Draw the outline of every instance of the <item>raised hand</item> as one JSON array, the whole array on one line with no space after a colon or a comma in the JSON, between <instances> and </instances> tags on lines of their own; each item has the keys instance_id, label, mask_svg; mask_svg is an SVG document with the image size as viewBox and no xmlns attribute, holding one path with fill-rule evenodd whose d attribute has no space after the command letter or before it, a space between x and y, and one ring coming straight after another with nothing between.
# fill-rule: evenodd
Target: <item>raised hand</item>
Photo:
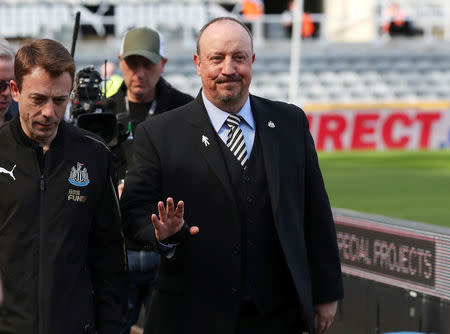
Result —
<instances>
[{"instance_id":1,"label":"raised hand","mask_svg":"<svg viewBox=\"0 0 450 334\"><path fill-rule=\"evenodd\" d=\"M158 209L159 217L155 214L152 215L151 218L153 225L155 229L155 234L158 241L164 240L171 236L180 231L184 224L184 218L183 220L184 210L184 201L178 201L176 209L172 197L167 197L166 206L165 208L163 201L158 202ZM190 234L193 235L198 233L199 231L198 227L192 226L190 229Z\"/></svg>"}]
</instances>

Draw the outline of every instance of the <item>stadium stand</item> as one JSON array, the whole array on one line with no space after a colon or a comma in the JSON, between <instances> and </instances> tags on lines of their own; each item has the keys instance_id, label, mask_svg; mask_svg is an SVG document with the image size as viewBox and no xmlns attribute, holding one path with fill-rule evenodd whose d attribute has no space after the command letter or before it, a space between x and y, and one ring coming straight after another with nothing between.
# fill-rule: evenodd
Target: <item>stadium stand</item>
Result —
<instances>
[{"instance_id":1,"label":"stadium stand","mask_svg":"<svg viewBox=\"0 0 450 334\"><path fill-rule=\"evenodd\" d=\"M321 103L341 103L409 101L409 102L450 100L450 53L444 41L450 37L450 26L444 19L450 16L450 5L444 0L420 0L414 1L400 0L396 1L414 23L423 27L425 36L410 38L392 38L385 36L370 43L343 43L327 42L324 37L303 42L301 56L298 104ZM109 1L114 7L114 16L102 16L98 13L82 15L81 24L92 24L99 35L105 34L99 26L113 23L115 36L106 36L103 40L79 41L75 58L80 68L86 64L100 65L105 59L114 60L120 47L120 37L128 28L150 24L161 30L169 42L170 60L166 67L165 76L179 89L196 94L200 85L192 60L197 30L210 18L230 14L219 3L235 4L240 1ZM18 39L30 37L53 37L69 45L74 11L80 9L81 4L98 4L98 1L52 1L40 2L32 0L18 2L4 0L0 5L0 30L3 36ZM266 38L265 42L257 44L252 91L272 99L287 100L289 89L290 42L282 38L274 39ZM387 0L377 0L378 14L393 1ZM273 26L278 18L266 14L265 20ZM316 16L318 20L326 19L326 12L323 16Z\"/></svg>"},{"instance_id":2,"label":"stadium stand","mask_svg":"<svg viewBox=\"0 0 450 334\"><path fill-rule=\"evenodd\" d=\"M305 42L302 49L300 69L299 96L298 104L325 103L411 102L450 101L450 46L436 43L429 45L420 38L392 40L382 45L368 45L364 44L339 46L335 44L324 45L316 41ZM288 99L290 62L288 41L270 42L264 49L256 49L256 57L253 69L252 92L274 99L286 101ZM180 48L178 43L172 41L168 43L168 52L170 59L166 66L164 76L178 89L196 95L200 86L200 82L192 58L195 48L192 44L189 48ZM115 60L120 46L116 43L111 43L103 54L97 54L94 46L84 47L77 54L76 59L79 68L90 63L99 66L105 58Z\"/></svg>"},{"instance_id":3,"label":"stadium stand","mask_svg":"<svg viewBox=\"0 0 450 334\"><path fill-rule=\"evenodd\" d=\"M299 88L301 104L321 102L325 103L342 102L356 103L363 102L382 102L405 101L411 102L445 100L450 100L450 54L445 47L436 47L430 48L419 39L414 42L410 40L397 40L383 46L369 48L365 45L353 46L342 51L336 50L336 46L324 48L314 43L308 43L303 47ZM258 51L254 66L253 92L276 99L284 100L288 99L289 71L290 58L287 52ZM165 74L168 79L181 89L195 95L199 82L190 57L178 56L167 65ZM287 44L279 49L288 48Z\"/></svg>"}]
</instances>

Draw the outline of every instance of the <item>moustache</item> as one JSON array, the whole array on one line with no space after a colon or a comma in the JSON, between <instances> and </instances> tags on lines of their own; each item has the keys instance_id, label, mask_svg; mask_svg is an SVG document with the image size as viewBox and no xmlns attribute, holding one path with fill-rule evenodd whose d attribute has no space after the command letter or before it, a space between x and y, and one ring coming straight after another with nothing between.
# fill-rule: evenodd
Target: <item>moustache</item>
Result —
<instances>
[{"instance_id":1,"label":"moustache","mask_svg":"<svg viewBox=\"0 0 450 334\"><path fill-rule=\"evenodd\" d=\"M242 77L241 76L236 74L228 77L220 77L215 81L220 84L222 83L233 82L241 81L242 79Z\"/></svg>"},{"instance_id":2,"label":"moustache","mask_svg":"<svg viewBox=\"0 0 450 334\"><path fill-rule=\"evenodd\" d=\"M38 119L36 119L36 122L43 125L47 126L49 125L53 125L58 123L58 119L57 116L53 115L49 117L45 117Z\"/></svg>"}]
</instances>

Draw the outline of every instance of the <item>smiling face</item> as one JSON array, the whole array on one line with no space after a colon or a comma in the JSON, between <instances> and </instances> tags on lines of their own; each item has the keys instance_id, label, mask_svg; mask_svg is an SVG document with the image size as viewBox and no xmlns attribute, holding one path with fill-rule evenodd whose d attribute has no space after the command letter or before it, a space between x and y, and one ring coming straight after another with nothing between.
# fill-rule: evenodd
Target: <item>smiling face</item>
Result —
<instances>
[{"instance_id":1,"label":"smiling face","mask_svg":"<svg viewBox=\"0 0 450 334\"><path fill-rule=\"evenodd\" d=\"M250 85L252 76L252 65L255 57L252 51L252 44L251 39L247 31L240 25L236 22L229 20L215 21L203 31L199 41L199 53L194 55L194 61L196 65L198 74L201 78L203 91L208 100L222 110L232 113L238 113L248 98Z\"/></svg>"},{"instance_id":2,"label":"smiling face","mask_svg":"<svg viewBox=\"0 0 450 334\"><path fill-rule=\"evenodd\" d=\"M69 72L64 72L60 75L56 77L51 77L49 73L40 67L34 67L31 72L23 77L22 86L20 91L15 81L11 81L11 88L13 99L18 102L21 127L27 136L40 144L44 149L48 149L49 145L56 135L59 124L64 115L72 87L72 80Z\"/></svg>"}]
</instances>

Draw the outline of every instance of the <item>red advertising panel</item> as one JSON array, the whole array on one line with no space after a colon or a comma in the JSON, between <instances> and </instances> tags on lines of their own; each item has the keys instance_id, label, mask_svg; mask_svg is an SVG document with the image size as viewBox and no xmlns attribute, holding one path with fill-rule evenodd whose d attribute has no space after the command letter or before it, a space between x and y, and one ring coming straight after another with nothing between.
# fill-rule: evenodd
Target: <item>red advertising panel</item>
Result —
<instances>
[{"instance_id":1,"label":"red advertising panel","mask_svg":"<svg viewBox=\"0 0 450 334\"><path fill-rule=\"evenodd\" d=\"M350 106L335 108L324 107L322 111L317 106L313 112L307 112L311 132L318 150L332 151L339 150L374 150L397 149L429 149L450 148L450 109L420 109L413 106L407 108L383 107L379 108L367 106L363 109Z\"/></svg>"}]
</instances>

